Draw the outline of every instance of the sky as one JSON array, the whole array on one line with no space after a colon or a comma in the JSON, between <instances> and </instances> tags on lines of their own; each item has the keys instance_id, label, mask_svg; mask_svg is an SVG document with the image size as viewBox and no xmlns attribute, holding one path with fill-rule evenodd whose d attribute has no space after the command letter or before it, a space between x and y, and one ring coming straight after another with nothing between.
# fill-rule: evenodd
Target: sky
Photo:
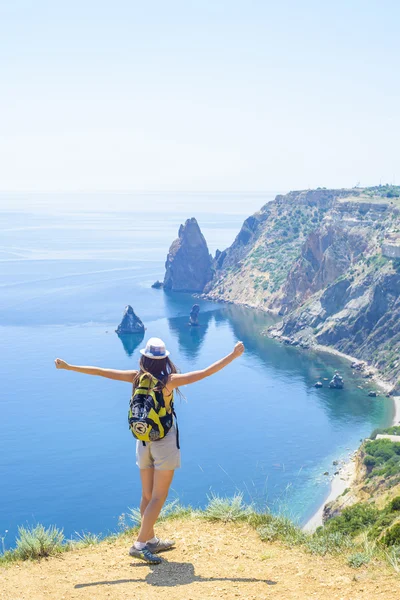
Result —
<instances>
[{"instance_id":1,"label":"sky","mask_svg":"<svg viewBox=\"0 0 400 600\"><path fill-rule=\"evenodd\" d=\"M397 0L364 1L263 0L0 0L0 191L70 192L75 191L182 191L203 192L280 190L400 183L400 38L399 34L400 4Z\"/></svg>"}]
</instances>

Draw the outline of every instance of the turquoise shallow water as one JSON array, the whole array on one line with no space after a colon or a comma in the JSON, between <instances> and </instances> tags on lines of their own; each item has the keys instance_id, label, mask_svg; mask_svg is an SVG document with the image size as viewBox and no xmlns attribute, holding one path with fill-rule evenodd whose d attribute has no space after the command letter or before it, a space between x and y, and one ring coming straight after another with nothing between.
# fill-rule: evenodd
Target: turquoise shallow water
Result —
<instances>
[{"instance_id":1,"label":"turquoise shallow water","mask_svg":"<svg viewBox=\"0 0 400 600\"><path fill-rule=\"evenodd\" d=\"M170 497L198 506L204 505L210 492L231 495L240 489L248 501L287 512L304 523L328 493L328 482L321 473L332 470L332 460L348 455L374 427L389 424L393 410L391 400L368 399L346 363L334 356L318 355L283 346L259 334L270 322L266 314L237 307L201 302L200 328L188 328L188 316L193 300L189 295L167 294L149 287L155 279L162 278L165 255L181 221L194 212L169 212L137 216L133 211L71 213L67 211L0 211L0 333L1 337L0 450L1 495L0 500L0 535L8 529L7 544L12 545L18 525L39 522L61 526L67 535L83 530L104 533L117 528L118 516L139 503L140 487L135 458L135 443L127 427L127 407L131 390L129 384L54 369L56 356L73 363L118 368L136 368L142 341L135 338L120 340L114 331L126 304L131 304L147 326L146 337L156 335L165 339L175 361L183 371L204 367L229 352L239 338L246 344L246 354L219 374L184 390L187 400L177 402L182 448L182 467L175 476ZM231 242L245 215L204 210L198 218L212 251ZM346 379L346 390L314 389L316 379L331 376L338 367Z\"/></svg>"}]
</instances>

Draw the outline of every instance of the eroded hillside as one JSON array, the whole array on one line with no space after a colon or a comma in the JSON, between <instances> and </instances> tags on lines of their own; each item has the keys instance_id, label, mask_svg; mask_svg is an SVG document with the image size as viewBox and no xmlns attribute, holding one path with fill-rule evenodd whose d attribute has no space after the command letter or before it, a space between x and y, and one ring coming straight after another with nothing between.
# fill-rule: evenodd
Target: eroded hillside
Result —
<instances>
[{"instance_id":1,"label":"eroded hillside","mask_svg":"<svg viewBox=\"0 0 400 600\"><path fill-rule=\"evenodd\" d=\"M400 211L400 188L384 187L344 190L316 190L292 192L284 196L279 196L245 221L232 246L215 256L215 275L204 291L209 298L253 306L274 312L283 317L272 334L292 343L308 345L315 343L331 346L341 351L373 364L384 372L385 377L396 385L400 376Z\"/></svg>"}]
</instances>

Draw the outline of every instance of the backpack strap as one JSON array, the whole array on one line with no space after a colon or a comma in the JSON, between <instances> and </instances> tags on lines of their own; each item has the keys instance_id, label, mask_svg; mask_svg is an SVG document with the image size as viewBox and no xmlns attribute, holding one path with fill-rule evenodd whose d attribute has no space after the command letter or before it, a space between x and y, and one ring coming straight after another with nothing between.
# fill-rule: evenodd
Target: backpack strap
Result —
<instances>
[{"instance_id":1,"label":"backpack strap","mask_svg":"<svg viewBox=\"0 0 400 600\"><path fill-rule=\"evenodd\" d=\"M154 383L154 379L157 379L152 376L151 375L152 379L149 378L147 373L145 373L140 377L139 382L139 386L143 385L141 384L142 380L144 380L145 376L148 381L148 383L147 390L148 388L148 393L150 393L150 391L156 387L157 383L158 382ZM146 442L144 441L142 441L142 445L145 447L146 446ZM153 383L153 388L152 386Z\"/></svg>"},{"instance_id":2,"label":"backpack strap","mask_svg":"<svg viewBox=\"0 0 400 600\"><path fill-rule=\"evenodd\" d=\"M180 449L180 444L179 431L178 422L175 410L172 401L171 407L172 413L174 417L176 424L176 440L177 448Z\"/></svg>"},{"instance_id":3,"label":"backpack strap","mask_svg":"<svg viewBox=\"0 0 400 600\"><path fill-rule=\"evenodd\" d=\"M155 377L150 374L146 373L143 373L140 378L137 388L147 388L147 393L149 394L154 390L155 390L159 382L159 380ZM147 385L144 385L142 382L146 379L147 381Z\"/></svg>"}]
</instances>

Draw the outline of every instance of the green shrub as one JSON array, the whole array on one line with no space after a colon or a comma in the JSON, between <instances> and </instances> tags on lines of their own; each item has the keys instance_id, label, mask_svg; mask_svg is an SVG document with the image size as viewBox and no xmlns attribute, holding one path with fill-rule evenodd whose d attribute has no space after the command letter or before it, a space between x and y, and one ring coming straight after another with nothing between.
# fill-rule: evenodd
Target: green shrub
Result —
<instances>
[{"instance_id":1,"label":"green shrub","mask_svg":"<svg viewBox=\"0 0 400 600\"><path fill-rule=\"evenodd\" d=\"M331 552L332 554L339 553L346 549L353 547L353 543L350 537L340 532L328 532L321 526L305 543L307 550L313 554L324 555Z\"/></svg>"},{"instance_id":2,"label":"green shrub","mask_svg":"<svg viewBox=\"0 0 400 600\"><path fill-rule=\"evenodd\" d=\"M355 505L345 508L341 514L331 519L326 523L325 528L327 531L334 532L338 532L352 536L356 535L367 527L375 524L378 519L380 512L373 504L357 503Z\"/></svg>"},{"instance_id":3,"label":"green shrub","mask_svg":"<svg viewBox=\"0 0 400 600\"><path fill-rule=\"evenodd\" d=\"M392 499L389 505L389 509L392 511L400 511L400 496L396 496L396 497Z\"/></svg>"},{"instance_id":4,"label":"green shrub","mask_svg":"<svg viewBox=\"0 0 400 600\"><path fill-rule=\"evenodd\" d=\"M391 458L384 464L380 466L373 469L372 474L374 476L379 476L390 477L396 475L400 472L400 457L396 456Z\"/></svg>"},{"instance_id":5,"label":"green shrub","mask_svg":"<svg viewBox=\"0 0 400 600\"><path fill-rule=\"evenodd\" d=\"M368 455L364 458L364 465L370 468L371 468L375 467L377 463L377 459L372 456Z\"/></svg>"},{"instance_id":6,"label":"green shrub","mask_svg":"<svg viewBox=\"0 0 400 600\"><path fill-rule=\"evenodd\" d=\"M395 518L395 514L391 513L387 513L387 508L381 512L381 514L373 526L369 533L371 538L378 539L382 532L390 526Z\"/></svg>"},{"instance_id":7,"label":"green shrub","mask_svg":"<svg viewBox=\"0 0 400 600\"><path fill-rule=\"evenodd\" d=\"M280 540L291 546L302 544L306 539L306 534L287 517L278 516L272 518L270 522L263 526L258 528L258 532L262 541L269 541Z\"/></svg>"},{"instance_id":8,"label":"green shrub","mask_svg":"<svg viewBox=\"0 0 400 600\"><path fill-rule=\"evenodd\" d=\"M366 442L365 447L366 456L364 459L364 463L370 472L370 476L380 476L389 477L400 474L400 443L385 439L374 439L376 440Z\"/></svg>"},{"instance_id":9,"label":"green shrub","mask_svg":"<svg viewBox=\"0 0 400 600\"><path fill-rule=\"evenodd\" d=\"M379 434L400 435L400 427L399 425L395 425L388 428L378 428L373 431L371 435L371 439L374 440L378 434Z\"/></svg>"},{"instance_id":10,"label":"green shrub","mask_svg":"<svg viewBox=\"0 0 400 600\"><path fill-rule=\"evenodd\" d=\"M221 497L217 495L212 495L209 499L209 503L201 514L206 520L227 522L245 520L250 516L253 511L252 507L244 504L242 494L236 494L231 498Z\"/></svg>"},{"instance_id":11,"label":"green shrub","mask_svg":"<svg viewBox=\"0 0 400 600\"><path fill-rule=\"evenodd\" d=\"M52 555L63 550L62 545L64 538L63 532L53 526L45 529L43 525L39 524L34 527L29 528L19 527L18 532L19 536L16 541L16 550L18 557L24 560L29 559L35 559Z\"/></svg>"},{"instance_id":12,"label":"green shrub","mask_svg":"<svg viewBox=\"0 0 400 600\"><path fill-rule=\"evenodd\" d=\"M400 523L396 523L395 525L388 530L382 541L387 546L400 546Z\"/></svg>"},{"instance_id":13,"label":"green shrub","mask_svg":"<svg viewBox=\"0 0 400 600\"><path fill-rule=\"evenodd\" d=\"M101 542L101 535L99 534L93 534L89 532L84 532L81 534L77 532L75 532L77 539L76 541L74 540L75 545L83 547L86 547L96 545Z\"/></svg>"},{"instance_id":14,"label":"green shrub","mask_svg":"<svg viewBox=\"0 0 400 600\"><path fill-rule=\"evenodd\" d=\"M0 554L0 565L9 563L16 562L20 559L19 558L16 552L12 550L6 550L4 553Z\"/></svg>"},{"instance_id":15,"label":"green shrub","mask_svg":"<svg viewBox=\"0 0 400 600\"><path fill-rule=\"evenodd\" d=\"M362 566L369 563L370 559L370 558L367 554L360 552L358 552L348 557L348 565L354 568L358 568Z\"/></svg>"},{"instance_id":16,"label":"green shrub","mask_svg":"<svg viewBox=\"0 0 400 600\"><path fill-rule=\"evenodd\" d=\"M387 551L385 551L385 557L387 561L392 567L395 572L399 574L400 574L400 545L398 546L393 546L389 547Z\"/></svg>"}]
</instances>

